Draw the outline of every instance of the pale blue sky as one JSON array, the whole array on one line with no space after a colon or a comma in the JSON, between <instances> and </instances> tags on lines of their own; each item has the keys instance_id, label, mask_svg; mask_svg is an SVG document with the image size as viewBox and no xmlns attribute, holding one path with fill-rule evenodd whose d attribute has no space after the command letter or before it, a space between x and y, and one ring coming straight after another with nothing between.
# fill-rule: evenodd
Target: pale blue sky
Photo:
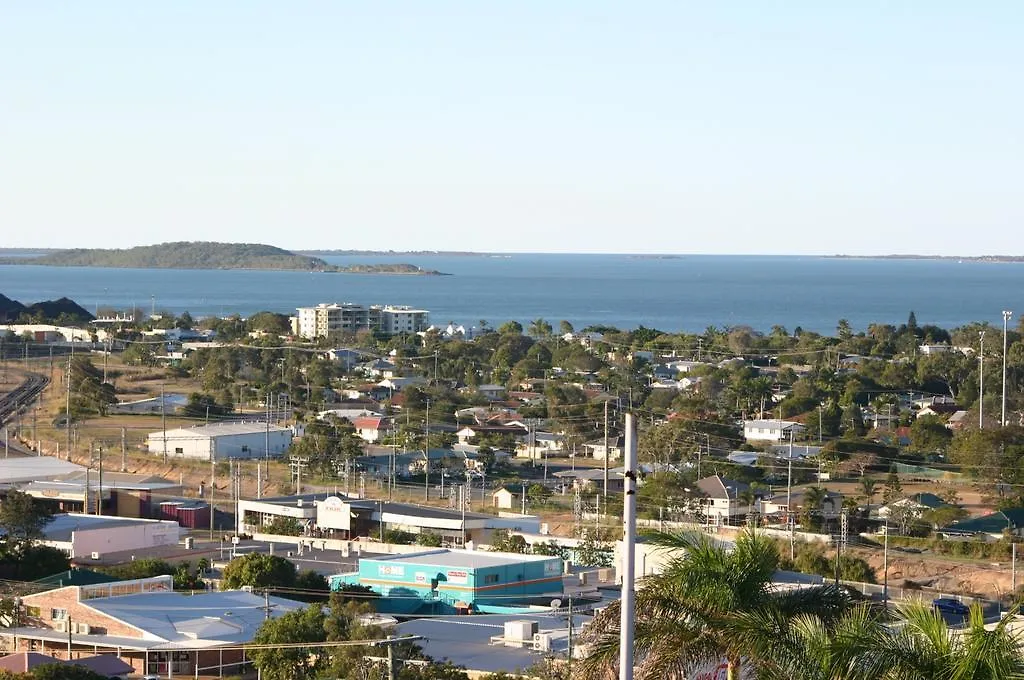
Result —
<instances>
[{"instance_id":1,"label":"pale blue sky","mask_svg":"<svg viewBox=\"0 0 1024 680\"><path fill-rule=\"evenodd\" d=\"M5 2L0 14L0 246L119 246L187 239L262 242L293 248L457 249L495 251L741 253L1024 253L1018 234L1024 221L1024 3L912 1L702 2L225 2L75 2Z\"/></svg>"}]
</instances>

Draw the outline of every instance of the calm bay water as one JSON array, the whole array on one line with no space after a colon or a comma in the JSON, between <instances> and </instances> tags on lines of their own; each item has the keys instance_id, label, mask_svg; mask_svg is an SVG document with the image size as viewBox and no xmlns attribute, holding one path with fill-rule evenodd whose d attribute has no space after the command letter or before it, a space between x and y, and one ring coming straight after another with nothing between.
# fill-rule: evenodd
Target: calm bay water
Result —
<instances>
[{"instance_id":1,"label":"calm bay water","mask_svg":"<svg viewBox=\"0 0 1024 680\"><path fill-rule=\"evenodd\" d=\"M640 325L671 331L700 331L708 326L747 325L766 331L774 324L832 333L839 318L847 318L857 330L873 322L902 324L913 309L919 322L951 327L974 321L1000 322L1003 308L1024 312L1024 264L915 260L854 260L813 257L685 256L675 259L646 259L620 255L518 255L487 257L453 256L353 256L324 258L335 264L407 262L453 274L445 277L398 276L227 270L161 270L0 266L0 293L26 303L66 296L93 312L97 307L129 308L134 304L148 311L154 302L157 311L189 312L194 316L249 314L263 310L294 314L294 308L328 301L408 305L430 310L432 323L443 325L450 321L476 326L482 318L494 326L511 319L525 323L540 316L555 325L565 318L578 328L597 323L632 329Z\"/></svg>"}]
</instances>

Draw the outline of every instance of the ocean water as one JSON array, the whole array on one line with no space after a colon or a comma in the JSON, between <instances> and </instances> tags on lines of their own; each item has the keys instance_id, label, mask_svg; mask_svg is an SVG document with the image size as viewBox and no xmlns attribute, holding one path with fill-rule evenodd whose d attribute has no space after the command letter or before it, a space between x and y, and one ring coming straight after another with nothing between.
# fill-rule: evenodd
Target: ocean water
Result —
<instances>
[{"instance_id":1,"label":"ocean water","mask_svg":"<svg viewBox=\"0 0 1024 680\"><path fill-rule=\"evenodd\" d=\"M774 324L832 333L840 317L859 330L874 322L901 324L913 309L919 322L951 327L974 321L1001 323L1001 309L1024 310L1024 264L944 260L838 259L817 257L745 256L683 256L666 260L619 255L516 254L507 256L351 256L324 258L335 264L407 262L453 275L440 277L225 270L165 270L0 266L0 293L26 303L68 296L92 312L99 307L154 309L197 316L248 314L263 310L293 314L295 307L330 302L407 305L430 310L432 323L492 324L544 318L556 326L566 319L579 328L596 323L630 329L642 325L668 331L701 331L710 326L747 325L766 332Z\"/></svg>"}]
</instances>

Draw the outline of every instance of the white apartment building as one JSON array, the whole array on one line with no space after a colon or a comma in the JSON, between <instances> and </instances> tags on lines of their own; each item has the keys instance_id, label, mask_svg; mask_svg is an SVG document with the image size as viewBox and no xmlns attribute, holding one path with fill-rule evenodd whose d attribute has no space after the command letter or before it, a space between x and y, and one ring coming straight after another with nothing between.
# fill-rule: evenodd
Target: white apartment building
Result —
<instances>
[{"instance_id":1,"label":"white apartment building","mask_svg":"<svg viewBox=\"0 0 1024 680\"><path fill-rule=\"evenodd\" d=\"M365 330L371 330L391 334L420 332L427 329L429 312L404 306L386 306L374 305L368 306L352 303L321 303L313 307L297 308L297 315L291 318L292 332L300 337L307 338L327 337L332 334Z\"/></svg>"},{"instance_id":2,"label":"white apartment building","mask_svg":"<svg viewBox=\"0 0 1024 680\"><path fill-rule=\"evenodd\" d=\"M428 319L429 312L426 310L414 309L407 306L385 306L372 308L379 313L379 330L389 334L424 332L429 326Z\"/></svg>"}]
</instances>

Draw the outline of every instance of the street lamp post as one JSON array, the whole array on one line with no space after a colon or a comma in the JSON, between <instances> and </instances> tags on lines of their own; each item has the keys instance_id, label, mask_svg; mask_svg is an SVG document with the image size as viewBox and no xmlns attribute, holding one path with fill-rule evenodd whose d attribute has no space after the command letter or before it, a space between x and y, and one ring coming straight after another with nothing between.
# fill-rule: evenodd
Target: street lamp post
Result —
<instances>
[{"instance_id":1,"label":"street lamp post","mask_svg":"<svg viewBox=\"0 0 1024 680\"><path fill-rule=\"evenodd\" d=\"M1006 411L1007 388L1006 383L1007 351L1007 324L1012 315L1013 311L1002 310L1003 324L1003 352L1002 375L1002 397L1001 420L1001 427L1007 426Z\"/></svg>"}]
</instances>

